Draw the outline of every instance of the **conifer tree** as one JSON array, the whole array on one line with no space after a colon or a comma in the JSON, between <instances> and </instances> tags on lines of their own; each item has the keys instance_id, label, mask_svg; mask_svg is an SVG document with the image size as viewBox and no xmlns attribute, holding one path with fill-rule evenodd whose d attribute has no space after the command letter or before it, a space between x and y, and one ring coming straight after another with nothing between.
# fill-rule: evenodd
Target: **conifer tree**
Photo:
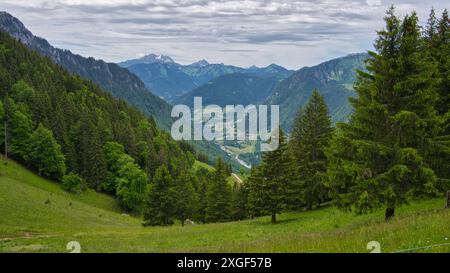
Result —
<instances>
[{"instance_id":1,"label":"conifer tree","mask_svg":"<svg viewBox=\"0 0 450 273\"><path fill-rule=\"evenodd\" d=\"M143 226L165 225L169 225L173 224L173 218L175 211L175 203L176 195L173 189L173 180L166 166L162 165L157 170L148 191L147 199L143 215L144 217Z\"/></svg>"},{"instance_id":2,"label":"conifer tree","mask_svg":"<svg viewBox=\"0 0 450 273\"><path fill-rule=\"evenodd\" d=\"M293 183L288 195L288 202L291 208L296 208L297 203L306 205L307 209L311 209L313 205L319 205L328 198L328 189L325 187L324 182L326 177L327 161L324 150L328 147L332 132L331 119L324 99L317 90L314 90L308 103L305 108L300 110L295 121L293 131L289 143L290 151L292 155L291 170ZM300 194L297 198L296 194Z\"/></svg>"},{"instance_id":3,"label":"conifer tree","mask_svg":"<svg viewBox=\"0 0 450 273\"><path fill-rule=\"evenodd\" d=\"M252 167L250 174L245 181L245 184L248 192L247 195L247 202L246 206L248 215L251 218L257 217L263 215L262 207L262 200L259 194L259 184L262 179L262 170L261 165Z\"/></svg>"},{"instance_id":4,"label":"conifer tree","mask_svg":"<svg viewBox=\"0 0 450 273\"><path fill-rule=\"evenodd\" d=\"M205 222L222 222L226 221L230 219L230 213L229 209L230 201L230 190L227 184L226 177L226 168L224 163L222 159L218 158L215 168L215 170L209 185L208 184L206 195L206 209Z\"/></svg>"},{"instance_id":5,"label":"conifer tree","mask_svg":"<svg viewBox=\"0 0 450 273\"><path fill-rule=\"evenodd\" d=\"M234 183L236 184L233 185L231 196L231 207L230 209L231 219L235 221L238 220L242 220L247 218L247 190L245 184Z\"/></svg>"},{"instance_id":6,"label":"conifer tree","mask_svg":"<svg viewBox=\"0 0 450 273\"><path fill-rule=\"evenodd\" d=\"M263 153L262 158L262 162L257 171L251 174L256 176L249 179L254 181L250 183L249 190L249 206L253 213L270 214L271 216L271 223L276 223L276 214L280 212L285 208L286 200L287 174L288 161L286 149L287 149L286 139L280 127L278 130L274 130L273 134L278 134L279 144L276 150Z\"/></svg>"},{"instance_id":7,"label":"conifer tree","mask_svg":"<svg viewBox=\"0 0 450 273\"><path fill-rule=\"evenodd\" d=\"M206 215L207 201L206 197L207 191L207 182L205 178L206 177L201 176L200 179L198 191L197 193L198 197L198 205L196 215L196 219L202 223L206 223Z\"/></svg>"},{"instance_id":8,"label":"conifer tree","mask_svg":"<svg viewBox=\"0 0 450 273\"><path fill-rule=\"evenodd\" d=\"M448 12L445 9L440 20L436 18L434 10L432 9L424 34L428 56L437 66L435 77L437 81L435 87L439 97L437 101L436 108L439 116L440 124L439 126L440 130L437 137L432 140L428 154L427 159L438 177L438 187L442 192L450 188L450 91L450 36Z\"/></svg>"},{"instance_id":9,"label":"conifer tree","mask_svg":"<svg viewBox=\"0 0 450 273\"><path fill-rule=\"evenodd\" d=\"M174 187L175 197L175 211L176 217L181 223L184 227L185 220L193 216L197 207L197 197L192 184L192 178L190 174L182 174L177 181Z\"/></svg>"},{"instance_id":10,"label":"conifer tree","mask_svg":"<svg viewBox=\"0 0 450 273\"><path fill-rule=\"evenodd\" d=\"M333 199L340 208L349 210L353 208L360 214L381 207L386 209L386 220L393 216L396 207L407 201L409 197L435 193L436 176L424 159L427 142L437 133L437 120L434 108L437 96L433 88L435 67L425 58L417 16L413 13L407 16L401 21L397 18L393 6L385 16L386 28L378 33L378 37L375 44L376 52L369 52L370 56L367 65L367 72L359 72L358 81L355 87L358 96L349 100L355 109L348 124L339 124L339 130L334 136L327 154L329 159L328 184L333 189Z\"/></svg>"}]
</instances>

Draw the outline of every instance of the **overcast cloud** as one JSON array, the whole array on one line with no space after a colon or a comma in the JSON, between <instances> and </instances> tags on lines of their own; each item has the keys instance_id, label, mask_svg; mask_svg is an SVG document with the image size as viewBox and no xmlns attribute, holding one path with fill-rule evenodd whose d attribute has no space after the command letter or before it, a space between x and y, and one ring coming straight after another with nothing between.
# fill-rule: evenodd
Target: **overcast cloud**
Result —
<instances>
[{"instance_id":1,"label":"overcast cloud","mask_svg":"<svg viewBox=\"0 0 450 273\"><path fill-rule=\"evenodd\" d=\"M85 56L90 56L112 62L117 62L141 56L148 53L163 54L170 56L180 63L191 63L203 58L210 62L232 64L246 67L251 65L264 66L275 63L294 69L307 65L313 65L331 58L371 49L375 34L375 30L383 27L382 18L386 9L393 3L397 6L398 14L404 14L415 9L424 22L432 5L440 15L448 0L421 1L417 0L398 1L374 0L323 0L315 1L247 0L243 1L161 0L34 0L0 0L0 10L6 11L17 17L35 34L44 38L57 47L67 49Z\"/></svg>"}]
</instances>

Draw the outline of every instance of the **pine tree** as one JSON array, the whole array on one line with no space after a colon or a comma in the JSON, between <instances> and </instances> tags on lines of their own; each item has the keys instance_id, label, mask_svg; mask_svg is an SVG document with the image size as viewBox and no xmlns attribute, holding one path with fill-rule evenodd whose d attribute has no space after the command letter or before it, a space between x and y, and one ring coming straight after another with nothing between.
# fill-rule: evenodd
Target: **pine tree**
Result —
<instances>
[{"instance_id":1,"label":"pine tree","mask_svg":"<svg viewBox=\"0 0 450 273\"><path fill-rule=\"evenodd\" d=\"M262 179L262 170L261 165L257 165L259 166L254 166L251 170L250 174L246 180L245 183L248 192L247 195L247 202L246 206L248 215L251 218L258 217L263 215L262 207L262 200L259 193L260 186L259 184Z\"/></svg>"},{"instance_id":2,"label":"pine tree","mask_svg":"<svg viewBox=\"0 0 450 273\"><path fill-rule=\"evenodd\" d=\"M0 145L5 145L5 130L6 118L4 105L2 101L0 101Z\"/></svg>"},{"instance_id":3,"label":"pine tree","mask_svg":"<svg viewBox=\"0 0 450 273\"><path fill-rule=\"evenodd\" d=\"M206 196L207 192L207 183L206 179L202 176L201 175L200 179L198 191L197 193L198 197L198 206L196 215L196 219L202 223L206 223L206 216L207 200Z\"/></svg>"},{"instance_id":4,"label":"pine tree","mask_svg":"<svg viewBox=\"0 0 450 273\"><path fill-rule=\"evenodd\" d=\"M339 130L334 136L327 154L329 159L328 184L333 189L333 199L340 208L349 210L353 208L360 214L381 207L386 208L386 220L393 216L395 208L405 202L412 196L418 196L435 193L436 176L424 160L426 145L436 133L437 121L434 106L437 96L433 88L435 68L424 56L418 20L415 13L406 16L402 22L396 17L392 6L385 18L386 28L378 33L378 37L375 44L376 52L369 52L370 56L367 65L368 72L359 72L358 81L355 87L358 97L350 99L354 111L348 124L339 124Z\"/></svg>"},{"instance_id":5,"label":"pine tree","mask_svg":"<svg viewBox=\"0 0 450 273\"><path fill-rule=\"evenodd\" d=\"M257 177L251 177L250 180L254 180L249 187L249 208L252 210L254 215L259 213L271 215L271 223L276 223L276 214L280 212L285 208L286 200L286 190L288 177L286 176L289 159L288 161L286 149L287 149L286 139L280 127L278 130L274 130L273 134L278 134L279 144L278 149L263 153L262 158L262 163L254 173Z\"/></svg>"},{"instance_id":6,"label":"pine tree","mask_svg":"<svg viewBox=\"0 0 450 273\"><path fill-rule=\"evenodd\" d=\"M37 129L33 133L30 138L29 143L30 141L29 152L24 159L29 162L38 170L39 174L58 180L62 178L66 171L65 160L64 155L62 154L60 145L56 141L53 136L52 132L46 128L40 123Z\"/></svg>"},{"instance_id":7,"label":"pine tree","mask_svg":"<svg viewBox=\"0 0 450 273\"><path fill-rule=\"evenodd\" d=\"M424 35L425 39L428 56L438 67L435 77L437 80L435 87L439 97L436 106L440 121L438 136L431 141L431 146L428 152L427 159L438 177L438 187L442 192L450 188L450 91L450 40L450 36L448 12L444 10L441 20L438 21L433 9L430 14Z\"/></svg>"},{"instance_id":8,"label":"pine tree","mask_svg":"<svg viewBox=\"0 0 450 273\"><path fill-rule=\"evenodd\" d=\"M96 124L96 121L85 106L81 106L84 110L82 114L78 129L78 135L76 144L79 161L78 165L80 169L80 176L85 177L89 187L100 190L103 178L106 176L106 169L107 167L103 151L103 145L101 141L100 133Z\"/></svg>"},{"instance_id":9,"label":"pine tree","mask_svg":"<svg viewBox=\"0 0 450 273\"><path fill-rule=\"evenodd\" d=\"M206 222L222 222L226 221L230 219L230 213L229 209L230 201L230 190L227 184L226 177L226 168L224 163L222 159L218 158L215 168L215 170L209 185L208 184L206 195L206 214L205 218Z\"/></svg>"},{"instance_id":10,"label":"pine tree","mask_svg":"<svg viewBox=\"0 0 450 273\"><path fill-rule=\"evenodd\" d=\"M150 185L148 192L147 200L144 211L144 219L143 224L144 226L165 225L169 225L173 224L173 218L175 210L175 203L176 195L173 189L173 180L166 166L164 165L158 168L153 179L152 183Z\"/></svg>"},{"instance_id":11,"label":"pine tree","mask_svg":"<svg viewBox=\"0 0 450 273\"><path fill-rule=\"evenodd\" d=\"M242 220L247 218L247 206L246 208L247 202L247 190L244 184L235 183L232 190L231 201L231 207L230 209L231 219L235 221L238 220Z\"/></svg>"},{"instance_id":12,"label":"pine tree","mask_svg":"<svg viewBox=\"0 0 450 273\"><path fill-rule=\"evenodd\" d=\"M175 194L175 201L176 199L175 208L175 213L177 218L181 223L184 227L185 220L193 216L197 207L197 197L192 184L192 177L187 174L182 174L179 178L174 188Z\"/></svg>"},{"instance_id":13,"label":"pine tree","mask_svg":"<svg viewBox=\"0 0 450 273\"><path fill-rule=\"evenodd\" d=\"M317 90L314 90L310 99L305 108L300 110L297 116L289 143L290 151L292 155L292 160L291 167L293 181L288 200L291 208L295 208L300 204L305 204L307 209L311 209L314 205L319 205L328 198L328 190L324 185L327 162L325 151L329 144L332 132L331 119L324 99Z\"/></svg>"}]
</instances>

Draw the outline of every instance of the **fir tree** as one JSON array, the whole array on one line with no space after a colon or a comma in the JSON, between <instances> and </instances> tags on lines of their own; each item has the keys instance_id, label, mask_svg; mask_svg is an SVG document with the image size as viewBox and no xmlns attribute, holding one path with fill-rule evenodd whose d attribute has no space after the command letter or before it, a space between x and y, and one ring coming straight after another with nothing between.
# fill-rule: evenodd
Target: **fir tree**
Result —
<instances>
[{"instance_id":1,"label":"fir tree","mask_svg":"<svg viewBox=\"0 0 450 273\"><path fill-rule=\"evenodd\" d=\"M271 214L271 223L276 223L276 214L280 212L285 208L286 198L287 177L286 172L288 165L288 159L286 150L287 146L284 134L280 128L278 130L274 130L273 134L278 134L279 144L278 149L263 153L262 162L257 171L253 173L257 177L251 177L250 180L254 180L249 187L249 206L252 211L253 209L253 214Z\"/></svg>"},{"instance_id":2,"label":"fir tree","mask_svg":"<svg viewBox=\"0 0 450 273\"><path fill-rule=\"evenodd\" d=\"M436 106L440 123L438 136L431 141L431 146L428 152L427 159L438 177L438 185L441 191L447 190L450 186L450 91L450 38L448 11L444 10L442 18L438 21L432 9L429 18L424 37L425 37L426 45L428 56L437 66L436 74L434 76L436 79L435 89L439 96Z\"/></svg>"},{"instance_id":3,"label":"fir tree","mask_svg":"<svg viewBox=\"0 0 450 273\"><path fill-rule=\"evenodd\" d=\"M424 158L427 143L436 133L437 118L434 106L437 96L433 88L435 68L424 56L418 20L415 13L406 16L402 22L396 17L392 6L385 18L386 28L378 33L378 37L375 44L376 52L369 52L371 56L367 64L367 72L359 72L358 81L355 87L358 97L350 99L354 111L348 124L339 124L339 130L333 138L328 152L329 164L328 174L329 178L328 184L333 190L333 199L339 207L349 210L353 207L359 214L381 207L386 208L386 220L393 216L396 207L408 201L409 197L435 193L436 175L428 166Z\"/></svg>"},{"instance_id":4,"label":"fir tree","mask_svg":"<svg viewBox=\"0 0 450 273\"><path fill-rule=\"evenodd\" d=\"M293 175L291 176L293 181L288 200L291 208L296 208L297 203L306 205L307 209L311 209L313 205L319 205L328 198L328 190L324 184L327 161L324 150L328 147L332 132L331 119L324 99L317 90L314 90L310 99L305 108L300 110L295 122L294 127L289 144L292 157L291 169ZM297 198L296 194L300 194Z\"/></svg>"},{"instance_id":5,"label":"fir tree","mask_svg":"<svg viewBox=\"0 0 450 273\"><path fill-rule=\"evenodd\" d=\"M175 210L176 195L173 189L173 180L166 166L164 165L159 167L156 172L152 182L149 187L148 194L143 216L144 216L143 226L165 225L169 225L173 224L173 218Z\"/></svg>"},{"instance_id":6,"label":"fir tree","mask_svg":"<svg viewBox=\"0 0 450 273\"><path fill-rule=\"evenodd\" d=\"M200 179L198 191L198 206L196 216L196 220L197 218L199 222L206 223L206 218L207 198L206 199L207 191L207 182L205 178L206 177L201 176Z\"/></svg>"},{"instance_id":7,"label":"fir tree","mask_svg":"<svg viewBox=\"0 0 450 273\"><path fill-rule=\"evenodd\" d=\"M197 197L192 184L192 179L190 175L186 174L182 174L178 180L174 188L175 194L175 201L176 199L175 208L175 213L177 218L181 223L184 227L185 220L193 216L197 207Z\"/></svg>"},{"instance_id":8,"label":"fir tree","mask_svg":"<svg viewBox=\"0 0 450 273\"><path fill-rule=\"evenodd\" d=\"M208 184L206 195L206 211L205 222L223 222L229 220L230 216L229 208L230 202L230 191L226 179L226 168L224 163L222 159L218 158L215 168L215 170L209 185Z\"/></svg>"},{"instance_id":9,"label":"fir tree","mask_svg":"<svg viewBox=\"0 0 450 273\"><path fill-rule=\"evenodd\" d=\"M235 183L232 190L231 197L231 207L230 209L231 219L235 221L238 220L242 220L247 218L247 190L244 184Z\"/></svg>"}]
</instances>

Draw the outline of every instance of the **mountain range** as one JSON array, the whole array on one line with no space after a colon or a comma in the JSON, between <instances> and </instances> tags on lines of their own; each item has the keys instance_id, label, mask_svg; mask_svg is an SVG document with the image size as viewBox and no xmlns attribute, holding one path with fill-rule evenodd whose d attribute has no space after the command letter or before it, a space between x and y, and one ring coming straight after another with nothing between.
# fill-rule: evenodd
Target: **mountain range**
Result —
<instances>
[{"instance_id":1,"label":"mountain range","mask_svg":"<svg viewBox=\"0 0 450 273\"><path fill-rule=\"evenodd\" d=\"M211 64L204 60L188 65L180 65L167 56L150 54L138 59L129 60L118 64L134 73L157 95L174 104L185 104L189 106L193 106L194 97L201 96L204 104L216 104L223 107L228 104L239 105L257 104L280 105L280 122L285 131L289 131L297 110L305 105L314 89L318 89L324 97L329 108L332 122L347 121L352 109L348 101L349 97L354 95L353 85L356 79L356 70L364 70L364 62L369 56L365 53L357 53L334 59L309 67L303 67L295 72L274 64L261 68L253 66L248 68L244 68L221 64Z\"/></svg>"},{"instance_id":2,"label":"mountain range","mask_svg":"<svg viewBox=\"0 0 450 273\"><path fill-rule=\"evenodd\" d=\"M333 122L343 122L347 121L352 111L348 98L355 95L353 87L356 80L357 70L364 70L365 60L370 56L365 53L358 53L330 60L312 67L305 67L300 69L284 80L279 83L264 103L271 104L280 105L280 119L281 125L285 130L289 131L297 111L307 103L314 89L318 89L323 96L327 104Z\"/></svg>"},{"instance_id":3,"label":"mountain range","mask_svg":"<svg viewBox=\"0 0 450 273\"><path fill-rule=\"evenodd\" d=\"M258 77L266 79L271 78L270 82L274 84L290 75L293 71L288 70L280 66L273 64L263 68L254 67L244 68L230 65L220 64L211 64L204 59L188 65L184 65L174 62L172 58L162 55L149 54L140 58L117 63L132 72L138 76L152 92L170 102L179 102L181 97L192 91L202 87L221 76L233 74L248 74L250 78ZM236 80L244 80L245 76L239 75ZM232 76L229 80L234 80Z\"/></svg>"}]
</instances>

